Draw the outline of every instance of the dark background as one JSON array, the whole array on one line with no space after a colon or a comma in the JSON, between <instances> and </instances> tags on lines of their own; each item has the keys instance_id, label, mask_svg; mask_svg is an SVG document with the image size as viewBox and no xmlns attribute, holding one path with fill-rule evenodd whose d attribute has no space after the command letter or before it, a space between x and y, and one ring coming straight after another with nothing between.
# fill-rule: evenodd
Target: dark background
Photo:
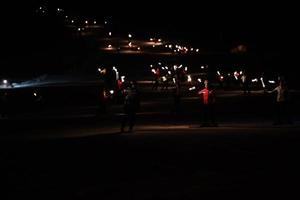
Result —
<instances>
[{"instance_id":1,"label":"dark background","mask_svg":"<svg viewBox=\"0 0 300 200\"><path fill-rule=\"evenodd\" d=\"M295 6L281 3L272 3L222 2L213 2L209 3L202 1L198 2L188 1L181 2L165 1L143 1L139 2L131 1L90 1L78 2L63 0L65 1L53 1L46 3L42 1L19 2L15 1L2 4L1 21L1 60L0 66L2 72L25 73L28 65L33 66L32 63L36 55L47 55L50 59L46 58L48 65L59 65L60 59L68 53L79 52L83 45L69 38L54 16L43 18L38 17L35 11L40 5L46 5L52 10L58 7L63 8L66 12L76 15L84 16L88 19L97 19L100 23L107 19L113 23L114 30L126 34L130 32L146 38L156 35L189 43L204 48L216 50L227 50L239 44L246 44L250 53L255 54L267 61L269 65L285 66L293 70L297 63L299 36L299 31L297 25L298 18Z\"/></svg>"}]
</instances>

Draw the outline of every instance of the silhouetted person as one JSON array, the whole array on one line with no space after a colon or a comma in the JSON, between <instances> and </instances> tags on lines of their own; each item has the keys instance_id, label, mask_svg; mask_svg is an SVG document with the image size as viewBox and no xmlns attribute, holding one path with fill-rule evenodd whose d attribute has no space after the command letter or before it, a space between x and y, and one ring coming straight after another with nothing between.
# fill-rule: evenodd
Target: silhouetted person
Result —
<instances>
[{"instance_id":1,"label":"silhouetted person","mask_svg":"<svg viewBox=\"0 0 300 200\"><path fill-rule=\"evenodd\" d=\"M136 113L140 106L139 93L136 87L135 83L131 82L129 88L128 86L124 92L125 97L124 100L124 114L122 122L121 131L122 132L124 132L125 127L128 122L129 126L129 132L132 132L133 128L135 124Z\"/></svg>"},{"instance_id":2,"label":"silhouetted person","mask_svg":"<svg viewBox=\"0 0 300 200\"><path fill-rule=\"evenodd\" d=\"M172 91L173 98L174 102L172 112L175 114L177 114L181 112L181 102L180 89L177 87L175 87Z\"/></svg>"},{"instance_id":3,"label":"silhouetted person","mask_svg":"<svg viewBox=\"0 0 300 200\"><path fill-rule=\"evenodd\" d=\"M241 78L242 89L245 95L247 92L249 94L250 93L250 89L249 84L250 81L246 74L243 74Z\"/></svg>"},{"instance_id":4,"label":"silhouetted person","mask_svg":"<svg viewBox=\"0 0 300 200\"><path fill-rule=\"evenodd\" d=\"M282 124L286 122L288 123L292 123L288 111L287 103L288 99L288 89L285 83L285 81L281 80L279 81L279 85L273 90L268 93L272 93L276 92L277 93L276 98L276 117L274 123L274 125L277 125Z\"/></svg>"},{"instance_id":5,"label":"silhouetted person","mask_svg":"<svg viewBox=\"0 0 300 200\"><path fill-rule=\"evenodd\" d=\"M203 89L197 93L200 95L201 95L202 107L202 125L200 126L217 126L217 124L215 121L215 103L216 99L215 98L215 94L214 90L210 89L208 85L208 80L205 80L204 83L205 84L204 89Z\"/></svg>"}]
</instances>

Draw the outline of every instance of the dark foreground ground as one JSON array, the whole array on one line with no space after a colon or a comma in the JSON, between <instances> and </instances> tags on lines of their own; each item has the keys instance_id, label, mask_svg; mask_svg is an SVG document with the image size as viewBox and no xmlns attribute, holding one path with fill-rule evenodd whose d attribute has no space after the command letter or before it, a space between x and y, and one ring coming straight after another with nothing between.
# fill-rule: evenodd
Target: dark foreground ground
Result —
<instances>
[{"instance_id":1,"label":"dark foreground ground","mask_svg":"<svg viewBox=\"0 0 300 200\"><path fill-rule=\"evenodd\" d=\"M132 200L165 199L183 199L220 198L233 197L241 199L268 198L278 197L288 199L298 196L299 180L299 168L298 159L300 150L299 97L295 92L292 108L294 115L294 125L272 126L273 115L272 96L267 96L256 91L246 97L237 92L219 92L218 105L218 117L219 127L199 128L201 110L199 110L199 99L192 96L185 96L182 101L184 111L178 115L172 114L172 99L165 91L157 94L152 94L150 99L145 95L142 100L142 108L138 114L137 124L133 133L119 134L120 127L121 111L119 106L111 107L108 114L95 118L93 111L94 107L83 108L80 112L74 113L69 110L54 111L51 115L47 112L34 115L30 114L14 116L14 118L1 120L0 159L0 165L1 199L29 198L48 199L128 199ZM66 114L74 114L72 119Z\"/></svg>"}]
</instances>

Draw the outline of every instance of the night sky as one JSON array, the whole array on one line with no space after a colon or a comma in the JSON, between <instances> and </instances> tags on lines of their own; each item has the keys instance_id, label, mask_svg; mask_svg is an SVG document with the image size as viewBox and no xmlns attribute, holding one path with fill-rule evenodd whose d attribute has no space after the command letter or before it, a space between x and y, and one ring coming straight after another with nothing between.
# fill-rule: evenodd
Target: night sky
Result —
<instances>
[{"instance_id":1,"label":"night sky","mask_svg":"<svg viewBox=\"0 0 300 200\"><path fill-rule=\"evenodd\" d=\"M139 35L143 35L147 38L152 35L156 34L163 37L190 43L196 46L208 48L221 48L233 46L237 44L246 44L254 53L269 52L276 52L280 54L289 54L299 52L297 46L299 40L298 19L295 5L284 5L280 3L264 4L240 2L239 4L235 4L215 2L208 4L201 1L196 3L192 1L186 1L178 3L171 1L167 1L163 4L159 0L149 1L142 1L138 4L131 1L92 1L88 0L81 2L77 2L66 0L60 1L56 0L45 4L52 8L60 7L70 13L96 19L100 22L107 18L114 24L114 28L121 32L127 33L132 32ZM1 62L14 59L18 55L26 56L33 52L50 49L55 51L55 45L67 40L61 32L51 20L44 23L38 20L34 12L35 9L44 4L45 1L31 1L29 2L12 2L2 5L3 11L1 14L2 34L1 40L2 54Z\"/></svg>"}]
</instances>

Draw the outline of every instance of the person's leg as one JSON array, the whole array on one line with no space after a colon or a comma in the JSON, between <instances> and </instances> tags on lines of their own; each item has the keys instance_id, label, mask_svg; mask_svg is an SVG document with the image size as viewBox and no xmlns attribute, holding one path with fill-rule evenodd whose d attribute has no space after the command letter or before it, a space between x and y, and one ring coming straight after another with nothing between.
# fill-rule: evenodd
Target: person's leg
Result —
<instances>
[{"instance_id":1,"label":"person's leg","mask_svg":"<svg viewBox=\"0 0 300 200\"><path fill-rule=\"evenodd\" d=\"M128 118L128 113L125 112L122 119L121 130L121 132L125 132L124 131Z\"/></svg>"},{"instance_id":2,"label":"person's leg","mask_svg":"<svg viewBox=\"0 0 300 200\"><path fill-rule=\"evenodd\" d=\"M135 112L131 112L129 118L130 116L130 123L129 121L130 124L129 126L129 130L131 133L135 124L136 114Z\"/></svg>"}]
</instances>

